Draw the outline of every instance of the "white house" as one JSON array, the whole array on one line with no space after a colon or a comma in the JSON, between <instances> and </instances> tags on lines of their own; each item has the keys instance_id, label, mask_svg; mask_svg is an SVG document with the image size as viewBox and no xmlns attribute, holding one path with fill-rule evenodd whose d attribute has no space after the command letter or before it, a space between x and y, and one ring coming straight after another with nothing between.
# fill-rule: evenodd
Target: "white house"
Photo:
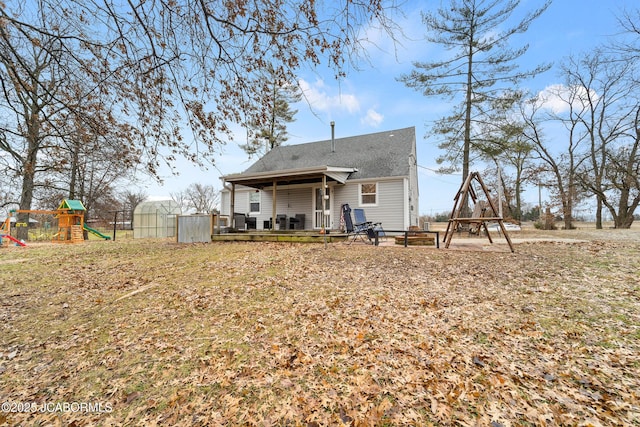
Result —
<instances>
[{"instance_id":1,"label":"white house","mask_svg":"<svg viewBox=\"0 0 640 427\"><path fill-rule=\"evenodd\" d=\"M221 215L229 215L234 211L238 229L245 227L239 222L245 222L248 229L298 229L315 230L325 228L337 230L341 228L341 205L348 203L352 209L363 208L369 221L382 223L385 229L402 230L418 225L418 186L415 127L400 129L364 135L293 145L285 145L272 149L244 172L223 176L224 187L221 197ZM274 216L277 220L275 225L270 221Z\"/></svg>"}]
</instances>

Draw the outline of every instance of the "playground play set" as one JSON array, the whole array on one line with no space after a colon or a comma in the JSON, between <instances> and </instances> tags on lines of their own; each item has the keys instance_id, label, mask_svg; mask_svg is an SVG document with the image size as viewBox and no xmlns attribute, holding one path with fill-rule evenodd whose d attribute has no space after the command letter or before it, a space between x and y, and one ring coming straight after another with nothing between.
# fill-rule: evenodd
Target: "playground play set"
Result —
<instances>
[{"instance_id":1,"label":"playground play set","mask_svg":"<svg viewBox=\"0 0 640 427\"><path fill-rule=\"evenodd\" d=\"M80 243L84 242L84 230L106 240L110 240L110 236L105 235L94 229L87 226L84 220L84 216L86 209L80 200L70 200L64 199L56 210L12 210L7 218L0 228L0 246L4 239L10 240L21 246L25 246L25 243L11 236L11 219L13 213L54 214L58 220L58 230L53 236L52 242L57 243ZM26 226L25 223L20 225Z\"/></svg>"}]
</instances>

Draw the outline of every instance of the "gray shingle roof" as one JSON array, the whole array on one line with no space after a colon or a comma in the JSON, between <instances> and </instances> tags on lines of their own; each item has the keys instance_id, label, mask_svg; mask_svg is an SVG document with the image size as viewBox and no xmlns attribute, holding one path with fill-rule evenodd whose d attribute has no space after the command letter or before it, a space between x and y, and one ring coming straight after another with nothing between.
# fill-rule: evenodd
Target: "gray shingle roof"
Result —
<instances>
[{"instance_id":1,"label":"gray shingle roof","mask_svg":"<svg viewBox=\"0 0 640 427\"><path fill-rule=\"evenodd\" d=\"M292 145L285 145L273 149L247 169L244 173L250 174L300 168L307 168L327 166L357 168L358 172L351 175L350 179L364 179L399 176L409 176L410 170L410 162L415 162L415 127L406 128L344 138L335 138L335 152L331 151L331 140Z\"/></svg>"}]
</instances>

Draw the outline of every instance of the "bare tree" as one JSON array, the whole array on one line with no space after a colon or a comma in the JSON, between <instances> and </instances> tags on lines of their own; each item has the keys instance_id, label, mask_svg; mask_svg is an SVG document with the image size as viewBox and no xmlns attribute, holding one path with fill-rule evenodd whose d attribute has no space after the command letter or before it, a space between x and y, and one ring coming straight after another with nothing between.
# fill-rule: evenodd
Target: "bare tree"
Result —
<instances>
[{"instance_id":1,"label":"bare tree","mask_svg":"<svg viewBox=\"0 0 640 427\"><path fill-rule=\"evenodd\" d=\"M97 89L82 60L72 48L68 34L69 26L39 10L33 14L33 26L15 25L1 15L6 15L8 9L0 9L0 68L2 90L0 97L0 109L6 119L0 130L0 151L6 152L7 167L21 178L21 195L17 203L21 210L30 210L39 191L43 199L59 196L82 199L89 211L97 198L106 197L112 184L137 162L137 153L125 145L113 144L129 132L129 127L115 119L110 105L104 105L109 93ZM29 17L31 12L25 5L20 16ZM26 222L29 214L19 213L19 221ZM26 230L19 229L19 238L26 238ZM111 156L101 156L111 149ZM45 33L37 28L47 28Z\"/></svg>"},{"instance_id":2,"label":"bare tree","mask_svg":"<svg viewBox=\"0 0 640 427\"><path fill-rule=\"evenodd\" d=\"M551 95L566 104L567 109L563 116L559 113L549 114L544 108L548 100L540 96L531 98L520 104L520 112L524 124L523 131L524 136L533 149L535 160L541 162L541 168L550 178L546 179L540 174L538 184L547 186L556 197L561 208L565 229L573 229L573 209L580 196L577 174L578 169L585 158L580 156L580 149L584 142L586 136L578 131L579 123L579 117L584 108L578 100L581 92L575 88L566 91L564 87L557 87ZM562 148L558 149L554 142L545 137L543 130L543 123L553 119L563 124L567 132L566 136L567 144Z\"/></svg>"},{"instance_id":3,"label":"bare tree","mask_svg":"<svg viewBox=\"0 0 640 427\"><path fill-rule=\"evenodd\" d=\"M608 159L605 171L605 176L615 193L611 196L603 199L604 204L612 216L616 228L630 228L635 218L634 213L640 204L640 105L637 104L633 118L633 126L629 130L624 144L615 148L608 150L607 155Z\"/></svg>"},{"instance_id":4,"label":"bare tree","mask_svg":"<svg viewBox=\"0 0 640 427\"><path fill-rule=\"evenodd\" d=\"M476 142L477 149L484 160L495 164L490 173L498 179L502 180L501 184L509 210L509 215L516 220L520 220L522 216L522 194L527 183L531 182L535 183L538 169L532 159L533 148L531 143L524 134L525 124L517 110L522 103L524 94L514 93L506 103L498 102L492 108L492 120L479 124L479 136ZM491 182L490 177L485 180Z\"/></svg>"},{"instance_id":5,"label":"bare tree","mask_svg":"<svg viewBox=\"0 0 640 427\"><path fill-rule=\"evenodd\" d=\"M489 175L494 176L496 182L500 179L500 186L503 190L504 198L508 211L508 216L518 221L522 220L522 209L523 205L522 196L525 185L529 182L533 182L537 169L532 161L532 154L533 148L522 133L516 136L510 141L509 148L492 158L496 166L490 169L489 174L485 173L485 177ZM487 184L492 182L491 178L486 178Z\"/></svg>"},{"instance_id":6,"label":"bare tree","mask_svg":"<svg viewBox=\"0 0 640 427\"><path fill-rule=\"evenodd\" d=\"M5 173L6 174L0 174L0 211L5 215L12 206L17 205L16 198L15 188L17 188L17 184L15 181L15 177L9 174Z\"/></svg>"},{"instance_id":7,"label":"bare tree","mask_svg":"<svg viewBox=\"0 0 640 427\"><path fill-rule=\"evenodd\" d=\"M55 117L55 124L59 132L59 152L60 158L57 176L60 187L68 192L68 197L82 199L88 210L95 200L103 196L103 190L114 185L132 172L139 159L139 152L126 144L120 144L129 127L116 119L109 97L91 91L87 82L74 81L62 88L61 95L65 108Z\"/></svg>"},{"instance_id":8,"label":"bare tree","mask_svg":"<svg viewBox=\"0 0 640 427\"><path fill-rule=\"evenodd\" d=\"M395 0L337 1L329 7L315 0L278 0L234 1L186 0L179 2L154 2L138 0L117 4L107 0L53 0L37 0L43 14L69 24L75 31L63 39L63 44L90 76L96 91L108 92L118 103L117 112L130 121L130 133L123 144L134 144L142 150L148 171L155 175L161 161L172 162L176 156L183 156L197 163L214 162L218 146L232 139L231 123L260 126L268 122L268 93L260 89L260 73L270 64L278 81L295 82L299 68L307 64L332 66L337 76L344 76L349 63L357 58L362 47L363 26L377 25L393 37L398 29L390 18L396 8ZM43 37L52 33L51 27L32 22L11 4L0 10L0 17L6 25L37 32ZM180 127L186 121L192 134L187 138Z\"/></svg>"},{"instance_id":9,"label":"bare tree","mask_svg":"<svg viewBox=\"0 0 640 427\"><path fill-rule=\"evenodd\" d=\"M147 199L148 195L143 192L136 192L128 190L121 194L120 198L123 200L122 204L124 209L128 211L133 212L138 204L142 202Z\"/></svg>"},{"instance_id":10,"label":"bare tree","mask_svg":"<svg viewBox=\"0 0 640 427\"><path fill-rule=\"evenodd\" d=\"M220 192L211 185L205 185L197 183L193 183L184 192L188 200L188 204L189 208L193 208L197 213L211 213L215 211L219 203L219 198Z\"/></svg>"},{"instance_id":11,"label":"bare tree","mask_svg":"<svg viewBox=\"0 0 640 427\"><path fill-rule=\"evenodd\" d=\"M583 187L596 196L596 228L602 229L602 212L604 204L610 206L609 198L618 197L606 175L610 169L608 163L611 153L633 126L633 117L638 104L634 97L637 87L630 78L634 63L614 61L600 50L593 53L583 55L578 59L571 57L562 65L562 71L566 78L566 84L578 94L576 101L582 108L574 115L563 120L576 121L580 124L587 143L584 154L586 160L579 167L576 176Z\"/></svg>"},{"instance_id":12,"label":"bare tree","mask_svg":"<svg viewBox=\"0 0 640 427\"><path fill-rule=\"evenodd\" d=\"M619 56L620 60L628 62L637 61L640 59L640 9L623 11L618 17L618 23L622 31L629 37L623 38L621 41L619 38L613 41L610 49Z\"/></svg>"},{"instance_id":13,"label":"bare tree","mask_svg":"<svg viewBox=\"0 0 640 427\"><path fill-rule=\"evenodd\" d=\"M47 151L52 152L55 148L47 145L48 138L55 132L47 118L57 110L56 90L60 87L59 81L63 78L64 71L59 67L60 38L55 36L44 37L36 43L26 34L14 31L10 27L0 24L0 83L2 87L2 110L11 117L0 130L0 150L6 153L10 159L9 167L22 178L19 209L30 209L32 204L37 173L56 167L50 156L43 155ZM28 229L19 227L17 237L26 240ZM28 222L28 213L18 213L18 222Z\"/></svg>"},{"instance_id":14,"label":"bare tree","mask_svg":"<svg viewBox=\"0 0 640 427\"><path fill-rule=\"evenodd\" d=\"M188 212L191 207L191 202L189 194L186 189L181 191L176 192L172 192L169 194L172 200L177 203L180 207L181 212Z\"/></svg>"},{"instance_id":15,"label":"bare tree","mask_svg":"<svg viewBox=\"0 0 640 427\"><path fill-rule=\"evenodd\" d=\"M118 198L121 202L122 209L124 214L125 221L129 221L133 225L133 213L138 204L142 202L148 198L147 194L141 191L136 192L128 190L120 194Z\"/></svg>"}]
</instances>

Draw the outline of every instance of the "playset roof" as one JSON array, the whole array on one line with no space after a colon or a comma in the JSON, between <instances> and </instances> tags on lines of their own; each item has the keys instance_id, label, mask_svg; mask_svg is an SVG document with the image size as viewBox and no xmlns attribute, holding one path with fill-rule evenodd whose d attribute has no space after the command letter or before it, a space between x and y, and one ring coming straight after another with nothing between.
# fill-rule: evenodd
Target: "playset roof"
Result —
<instances>
[{"instance_id":1,"label":"playset roof","mask_svg":"<svg viewBox=\"0 0 640 427\"><path fill-rule=\"evenodd\" d=\"M64 199L61 203L58 208L58 210L65 210L82 211L86 211L86 209L80 200L74 200Z\"/></svg>"}]
</instances>

